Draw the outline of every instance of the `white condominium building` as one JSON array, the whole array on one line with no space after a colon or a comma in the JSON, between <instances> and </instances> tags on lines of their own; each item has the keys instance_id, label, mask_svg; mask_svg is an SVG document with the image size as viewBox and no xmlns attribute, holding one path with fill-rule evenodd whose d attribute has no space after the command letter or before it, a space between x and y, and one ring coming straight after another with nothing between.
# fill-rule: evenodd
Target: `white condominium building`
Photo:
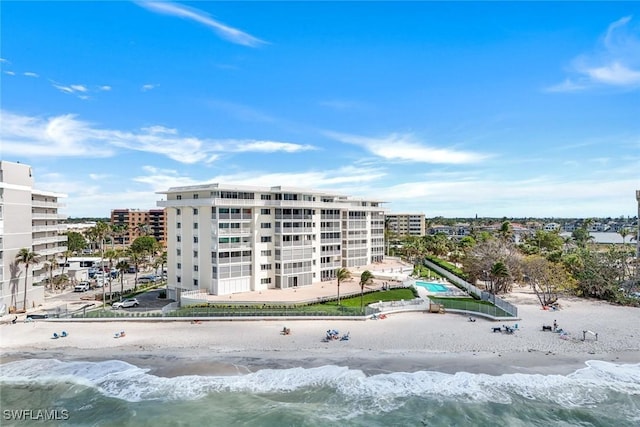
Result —
<instances>
[{"instance_id":1,"label":"white condominium building","mask_svg":"<svg viewBox=\"0 0 640 427\"><path fill-rule=\"evenodd\" d=\"M0 305L23 309L26 277L27 308L32 308L44 302L44 286L34 286L40 284L48 277L58 273L58 257L66 251L66 225L58 223L65 218L57 212L62 205L57 201L65 195L33 189L34 182L31 167L24 164L0 161ZM37 256L34 263L30 264L25 276L25 265L16 262L16 256L24 247ZM48 266L53 266L51 271Z\"/></svg>"},{"instance_id":2,"label":"white condominium building","mask_svg":"<svg viewBox=\"0 0 640 427\"><path fill-rule=\"evenodd\" d=\"M339 267L357 267L384 260L384 224L385 210L379 201L357 199L331 193L312 190L283 187L257 187L215 184L195 185L197 186L175 187L160 193L166 195L166 200L157 202L158 206L167 208L168 297L177 298L180 291L204 289L214 296L273 288L290 288L332 279Z\"/></svg>"},{"instance_id":3,"label":"white condominium building","mask_svg":"<svg viewBox=\"0 0 640 427\"><path fill-rule=\"evenodd\" d=\"M389 231L399 236L404 236L408 235L417 236L424 236L426 232L425 214L386 214L387 227Z\"/></svg>"}]
</instances>

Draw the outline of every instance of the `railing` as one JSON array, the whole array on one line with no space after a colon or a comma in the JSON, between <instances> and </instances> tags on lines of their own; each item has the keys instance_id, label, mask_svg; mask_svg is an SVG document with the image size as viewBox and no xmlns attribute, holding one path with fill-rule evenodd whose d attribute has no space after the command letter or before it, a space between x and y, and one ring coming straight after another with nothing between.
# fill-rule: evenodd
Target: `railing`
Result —
<instances>
[{"instance_id":1,"label":"railing","mask_svg":"<svg viewBox=\"0 0 640 427\"><path fill-rule=\"evenodd\" d=\"M425 259L423 262L425 266L446 278L454 284L459 287L466 290L470 294L484 301L489 301L499 308L513 317L517 317L518 311L517 307L488 292L484 291L469 283L450 272L430 261Z\"/></svg>"}]
</instances>

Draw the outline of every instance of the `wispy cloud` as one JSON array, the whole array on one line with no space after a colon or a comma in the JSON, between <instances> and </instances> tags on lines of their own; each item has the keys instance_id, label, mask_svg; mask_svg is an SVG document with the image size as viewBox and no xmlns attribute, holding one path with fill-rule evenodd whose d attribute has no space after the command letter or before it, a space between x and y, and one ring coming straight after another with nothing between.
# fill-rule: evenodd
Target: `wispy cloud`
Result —
<instances>
[{"instance_id":1,"label":"wispy cloud","mask_svg":"<svg viewBox=\"0 0 640 427\"><path fill-rule=\"evenodd\" d=\"M99 90L104 91L111 91L112 89L112 87L108 85L104 85L99 87Z\"/></svg>"},{"instance_id":2,"label":"wispy cloud","mask_svg":"<svg viewBox=\"0 0 640 427\"><path fill-rule=\"evenodd\" d=\"M32 77L36 78L40 76L36 73L32 72L24 72L23 75L28 77Z\"/></svg>"},{"instance_id":3,"label":"wispy cloud","mask_svg":"<svg viewBox=\"0 0 640 427\"><path fill-rule=\"evenodd\" d=\"M4 71L4 73L8 75L15 76L15 72L11 71Z\"/></svg>"},{"instance_id":4,"label":"wispy cloud","mask_svg":"<svg viewBox=\"0 0 640 427\"><path fill-rule=\"evenodd\" d=\"M0 58L0 63L10 63L7 59L3 58Z\"/></svg>"},{"instance_id":5,"label":"wispy cloud","mask_svg":"<svg viewBox=\"0 0 640 427\"><path fill-rule=\"evenodd\" d=\"M341 142L360 146L371 153L386 160L427 163L460 164L476 163L491 157L486 154L447 148L438 148L427 145L419 141L412 134L392 134L385 136L376 138L332 132L325 132L326 135Z\"/></svg>"},{"instance_id":6,"label":"wispy cloud","mask_svg":"<svg viewBox=\"0 0 640 427\"><path fill-rule=\"evenodd\" d=\"M235 145L236 147L233 151L242 152L297 152L317 149L310 145L303 145L291 143L272 141L229 141L231 146Z\"/></svg>"},{"instance_id":7,"label":"wispy cloud","mask_svg":"<svg viewBox=\"0 0 640 427\"><path fill-rule=\"evenodd\" d=\"M145 92L148 91L152 90L159 86L160 85L152 84L146 84L141 87L141 91Z\"/></svg>"},{"instance_id":8,"label":"wispy cloud","mask_svg":"<svg viewBox=\"0 0 640 427\"><path fill-rule=\"evenodd\" d=\"M572 61L568 71L570 75L561 83L547 87L545 91L554 92L576 92L598 87L613 87L631 89L640 88L640 26L633 24L631 16L626 16L610 24L607 30L597 43L593 51L578 56Z\"/></svg>"},{"instance_id":9,"label":"wispy cloud","mask_svg":"<svg viewBox=\"0 0 640 427\"><path fill-rule=\"evenodd\" d=\"M79 84L64 85L54 81L50 80L53 87L64 93L75 95L79 98L84 100L89 99L89 96L87 95L88 89L85 85Z\"/></svg>"},{"instance_id":10,"label":"wispy cloud","mask_svg":"<svg viewBox=\"0 0 640 427\"><path fill-rule=\"evenodd\" d=\"M281 152L292 153L316 149L312 146L287 142L238 139L212 139L181 135L178 130L161 126L144 127L136 131L128 131L104 129L79 119L71 114L46 118L22 116L6 111L1 111L3 125L0 131L0 138L3 142L3 153L36 157L41 156L56 157L79 156L113 156L120 149L152 153L164 156L183 164L211 163L224 154L228 155L241 152L251 152L268 153Z\"/></svg>"},{"instance_id":11,"label":"wispy cloud","mask_svg":"<svg viewBox=\"0 0 640 427\"><path fill-rule=\"evenodd\" d=\"M138 1L137 4L142 7L154 12L178 17L200 23L212 29L222 38L236 44L252 47L256 47L266 42L240 30L233 28L211 18L207 13L195 8L190 7L169 2L158 2Z\"/></svg>"}]
</instances>

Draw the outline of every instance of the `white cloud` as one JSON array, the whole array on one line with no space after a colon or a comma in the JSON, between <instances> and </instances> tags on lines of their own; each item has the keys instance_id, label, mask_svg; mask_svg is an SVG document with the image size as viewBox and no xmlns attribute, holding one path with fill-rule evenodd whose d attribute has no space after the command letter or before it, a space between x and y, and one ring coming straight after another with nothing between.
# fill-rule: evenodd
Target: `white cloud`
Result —
<instances>
[{"instance_id":1,"label":"white cloud","mask_svg":"<svg viewBox=\"0 0 640 427\"><path fill-rule=\"evenodd\" d=\"M341 142L360 146L375 155L388 160L428 163L460 164L477 163L491 156L485 154L446 148L437 148L422 144L421 142L416 140L414 136L409 134L392 134L382 137L376 138L345 134L334 132L325 132L327 136L335 139Z\"/></svg>"},{"instance_id":2,"label":"white cloud","mask_svg":"<svg viewBox=\"0 0 640 427\"><path fill-rule=\"evenodd\" d=\"M273 141L235 140L219 140L180 135L179 130L160 126L152 126L143 128L137 131L128 131L103 129L81 120L70 114L46 118L22 116L6 111L1 111L3 127L0 130L0 138L3 142L3 153L31 156L51 156L55 157L84 156L102 157L115 155L116 148L158 154L184 164L211 163L224 154L240 152L295 152L313 149L313 146Z\"/></svg>"},{"instance_id":3,"label":"white cloud","mask_svg":"<svg viewBox=\"0 0 640 427\"><path fill-rule=\"evenodd\" d=\"M11 71L4 71L5 74L13 76L15 75L15 72Z\"/></svg>"},{"instance_id":4,"label":"white cloud","mask_svg":"<svg viewBox=\"0 0 640 427\"><path fill-rule=\"evenodd\" d=\"M150 84L146 84L141 87L141 89L144 93L145 92L153 89L157 87L158 87L158 85Z\"/></svg>"},{"instance_id":5,"label":"white cloud","mask_svg":"<svg viewBox=\"0 0 640 427\"><path fill-rule=\"evenodd\" d=\"M580 55L573 60L569 70L571 76L562 83L547 87L545 91L554 92L574 92L602 86L611 86L621 88L635 89L640 88L640 27L632 24L632 17L626 16L610 24L606 32L599 40L592 52Z\"/></svg>"},{"instance_id":6,"label":"white cloud","mask_svg":"<svg viewBox=\"0 0 640 427\"><path fill-rule=\"evenodd\" d=\"M40 76L36 73L32 72L24 72L23 75L28 77L32 77L36 78Z\"/></svg>"},{"instance_id":7,"label":"white cloud","mask_svg":"<svg viewBox=\"0 0 640 427\"><path fill-rule=\"evenodd\" d=\"M99 87L99 90L104 91L111 91L112 89L112 87L108 85L104 85Z\"/></svg>"},{"instance_id":8,"label":"white cloud","mask_svg":"<svg viewBox=\"0 0 640 427\"><path fill-rule=\"evenodd\" d=\"M640 71L634 71L623 65L618 62L615 62L599 67L583 70L592 80L607 84L627 86L628 85L635 85L640 84Z\"/></svg>"},{"instance_id":9,"label":"white cloud","mask_svg":"<svg viewBox=\"0 0 640 427\"><path fill-rule=\"evenodd\" d=\"M3 58L0 58L0 63L5 63L9 64L10 63L7 59Z\"/></svg>"},{"instance_id":10,"label":"white cloud","mask_svg":"<svg viewBox=\"0 0 640 427\"><path fill-rule=\"evenodd\" d=\"M138 5L151 11L178 17L190 20L203 24L212 29L222 38L227 40L233 43L251 47L255 47L265 42L251 35L237 29L228 26L211 18L208 14L198 9L168 2L158 2L138 1Z\"/></svg>"},{"instance_id":11,"label":"white cloud","mask_svg":"<svg viewBox=\"0 0 640 427\"><path fill-rule=\"evenodd\" d=\"M89 91L86 86L81 84L64 85L51 80L50 80L51 83L55 88L64 93L76 95L79 98L85 100L90 98L85 94Z\"/></svg>"},{"instance_id":12,"label":"white cloud","mask_svg":"<svg viewBox=\"0 0 640 427\"><path fill-rule=\"evenodd\" d=\"M230 146L236 145L234 151L241 152L294 152L312 150L316 149L315 147L308 145L302 145L290 143L271 141L235 141L235 145L232 141Z\"/></svg>"}]
</instances>

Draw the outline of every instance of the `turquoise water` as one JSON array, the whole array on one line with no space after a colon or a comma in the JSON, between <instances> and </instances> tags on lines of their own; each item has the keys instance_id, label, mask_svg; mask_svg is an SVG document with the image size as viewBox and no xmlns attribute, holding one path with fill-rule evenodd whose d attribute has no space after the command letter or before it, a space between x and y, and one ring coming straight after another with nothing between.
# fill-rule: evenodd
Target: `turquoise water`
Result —
<instances>
[{"instance_id":1,"label":"turquoise water","mask_svg":"<svg viewBox=\"0 0 640 427\"><path fill-rule=\"evenodd\" d=\"M119 360L99 362L64 362L56 360L29 359L0 365L2 426L52 425L79 426L404 426L584 426L631 427L640 425L640 364L623 365L591 360L584 368L567 375L512 374L497 376L465 373L447 374L430 371L368 375L348 367L326 366L316 368L268 369L238 376L183 376L168 378L151 375L149 371ZM58 411L59 419L48 421L16 421L17 412L24 409L50 411Z\"/></svg>"},{"instance_id":2,"label":"turquoise water","mask_svg":"<svg viewBox=\"0 0 640 427\"><path fill-rule=\"evenodd\" d=\"M450 290L449 288L441 284L437 283L433 283L418 281L415 282L416 286L419 286L425 288L430 292L436 293L441 292L449 292Z\"/></svg>"}]
</instances>

